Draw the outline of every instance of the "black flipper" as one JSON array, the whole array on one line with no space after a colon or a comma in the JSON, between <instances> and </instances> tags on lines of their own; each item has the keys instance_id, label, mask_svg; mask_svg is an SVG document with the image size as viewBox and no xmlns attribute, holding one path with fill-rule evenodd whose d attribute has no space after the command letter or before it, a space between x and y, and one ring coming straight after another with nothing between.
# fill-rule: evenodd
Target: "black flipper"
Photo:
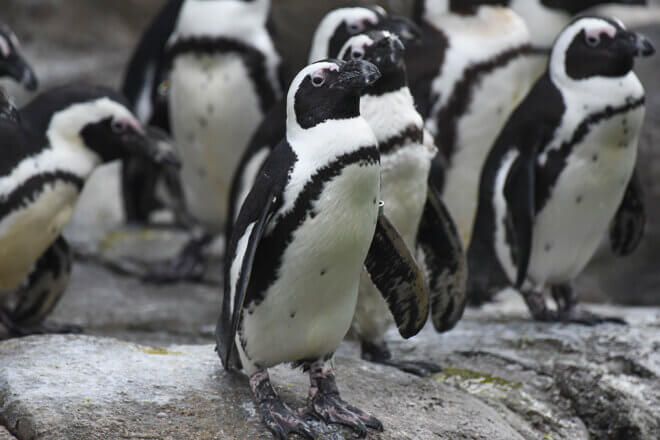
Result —
<instances>
[{"instance_id":1,"label":"black flipper","mask_svg":"<svg viewBox=\"0 0 660 440\"><path fill-rule=\"evenodd\" d=\"M365 266L374 284L379 290L387 302L397 324L401 336L407 339L417 334L423 327L428 317L429 311L429 295L422 273L403 240L387 218L382 213L378 219L376 230L365 262Z\"/></svg>"},{"instance_id":2,"label":"black flipper","mask_svg":"<svg viewBox=\"0 0 660 440\"><path fill-rule=\"evenodd\" d=\"M435 329L439 332L443 332L453 328L463 315L467 299L467 261L463 246L455 225L451 217L434 185L429 184L427 200L420 223L417 238L418 246L424 253L431 304L431 318Z\"/></svg>"},{"instance_id":3,"label":"black flipper","mask_svg":"<svg viewBox=\"0 0 660 440\"><path fill-rule=\"evenodd\" d=\"M519 289L526 279L531 254L532 240L532 233L535 210L535 171L537 147L534 145L529 148L523 149L510 168L504 188L504 195L511 220L516 251L517 274L515 287Z\"/></svg>"},{"instance_id":4,"label":"black flipper","mask_svg":"<svg viewBox=\"0 0 660 440\"><path fill-rule=\"evenodd\" d=\"M224 291L222 311L216 329L217 350L226 369L240 365L240 361L235 355L233 360L231 352L235 352L235 339L252 272L252 266L258 246L272 215L280 207L284 188L289 178L289 172L295 162L295 155L286 141L282 141L269 157L263 166L250 192L244 202L234 224L232 236L227 238L228 244L225 254L224 283ZM235 280L231 279L233 269ZM233 298L234 303L232 308L231 302Z\"/></svg>"},{"instance_id":5,"label":"black flipper","mask_svg":"<svg viewBox=\"0 0 660 440\"><path fill-rule=\"evenodd\" d=\"M620 206L610 226L610 242L612 251L618 256L624 257L629 255L635 251L640 243L643 236L646 224L646 215L644 201L644 194L641 181L637 172L635 171L629 183Z\"/></svg>"},{"instance_id":6,"label":"black flipper","mask_svg":"<svg viewBox=\"0 0 660 440\"><path fill-rule=\"evenodd\" d=\"M17 293L18 301L12 312L12 317L16 323L32 325L40 323L49 315L58 302L68 285L72 267L73 255L65 239L60 236L36 262L27 280Z\"/></svg>"},{"instance_id":7,"label":"black flipper","mask_svg":"<svg viewBox=\"0 0 660 440\"><path fill-rule=\"evenodd\" d=\"M168 41L175 28L177 18L184 0L169 0L151 23L144 33L130 60L122 86L122 92L128 100L133 111L137 113L139 100L146 93L149 99L149 108L145 114L138 114L144 123L158 127L170 133L169 116L166 97L161 93L161 86L166 79L165 50ZM122 196L126 217L129 222L147 222L150 214L164 206L156 195L156 188L162 177L162 169L157 165L140 157L131 157L122 162Z\"/></svg>"}]
</instances>

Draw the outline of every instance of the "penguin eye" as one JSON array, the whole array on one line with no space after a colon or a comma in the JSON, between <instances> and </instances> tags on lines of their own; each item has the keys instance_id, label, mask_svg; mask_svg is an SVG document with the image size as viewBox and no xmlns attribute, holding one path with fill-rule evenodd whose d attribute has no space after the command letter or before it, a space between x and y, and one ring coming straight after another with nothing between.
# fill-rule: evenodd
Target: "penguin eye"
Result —
<instances>
[{"instance_id":1,"label":"penguin eye","mask_svg":"<svg viewBox=\"0 0 660 440\"><path fill-rule=\"evenodd\" d=\"M313 74L311 79L313 86L318 87L320 87L325 83L326 79L324 74L320 72L316 72L318 73Z\"/></svg>"},{"instance_id":2,"label":"penguin eye","mask_svg":"<svg viewBox=\"0 0 660 440\"><path fill-rule=\"evenodd\" d=\"M111 124L111 128L114 133L119 134L126 132L127 128L128 125L123 121L119 120L113 120Z\"/></svg>"},{"instance_id":3,"label":"penguin eye","mask_svg":"<svg viewBox=\"0 0 660 440\"><path fill-rule=\"evenodd\" d=\"M354 49L352 52L352 58L356 60L360 60L365 57L363 56L365 55L363 50L359 49Z\"/></svg>"},{"instance_id":4,"label":"penguin eye","mask_svg":"<svg viewBox=\"0 0 660 440\"><path fill-rule=\"evenodd\" d=\"M600 43L600 35L590 35L586 36L586 42L589 47L595 47L599 45Z\"/></svg>"}]
</instances>

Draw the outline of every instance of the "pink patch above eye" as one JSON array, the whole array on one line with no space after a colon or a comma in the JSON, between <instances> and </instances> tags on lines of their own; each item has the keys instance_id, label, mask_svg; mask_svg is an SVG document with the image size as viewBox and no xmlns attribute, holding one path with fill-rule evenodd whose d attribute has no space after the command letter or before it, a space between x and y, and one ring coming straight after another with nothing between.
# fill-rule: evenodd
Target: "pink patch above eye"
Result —
<instances>
[{"instance_id":1,"label":"pink patch above eye","mask_svg":"<svg viewBox=\"0 0 660 440\"><path fill-rule=\"evenodd\" d=\"M611 26L601 26L603 27L598 27L587 29L585 33L588 38L593 38L600 39L602 35L610 36L608 37L614 38L616 34L616 29Z\"/></svg>"}]
</instances>

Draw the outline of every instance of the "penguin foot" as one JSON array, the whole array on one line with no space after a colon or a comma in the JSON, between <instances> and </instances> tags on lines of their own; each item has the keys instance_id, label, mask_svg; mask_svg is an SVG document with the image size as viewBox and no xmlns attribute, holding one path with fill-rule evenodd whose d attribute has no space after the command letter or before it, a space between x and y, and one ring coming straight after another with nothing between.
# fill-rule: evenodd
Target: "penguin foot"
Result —
<instances>
[{"instance_id":1,"label":"penguin foot","mask_svg":"<svg viewBox=\"0 0 660 440\"><path fill-rule=\"evenodd\" d=\"M294 411L281 401L278 395L272 387L267 370L263 370L254 374L250 379L250 385L254 396L257 402L258 409L263 421L266 426L277 439L282 440L287 440L291 434L297 434L302 437L308 439L313 440L315 435L311 428L308 426L299 412Z\"/></svg>"},{"instance_id":2,"label":"penguin foot","mask_svg":"<svg viewBox=\"0 0 660 440\"><path fill-rule=\"evenodd\" d=\"M194 238L188 243L184 247L178 255L172 260L165 261L152 266L143 278L145 281L159 284L176 282L181 281L199 281L203 278L206 268L206 259L204 256L204 248L213 237L205 235L203 236Z\"/></svg>"},{"instance_id":3,"label":"penguin foot","mask_svg":"<svg viewBox=\"0 0 660 440\"><path fill-rule=\"evenodd\" d=\"M68 324L63 324L46 321L36 324L26 324L15 321L6 309L0 308L0 322L8 331L10 337L23 337L32 335L55 334L71 334L82 333L83 329L79 326Z\"/></svg>"},{"instance_id":4,"label":"penguin foot","mask_svg":"<svg viewBox=\"0 0 660 440\"><path fill-rule=\"evenodd\" d=\"M536 321L545 322L551 322L572 323L591 326L608 323L627 325L625 320L615 317L604 317L588 311L577 306L577 302L570 287L566 285L559 286L553 286L552 291L553 296L557 305L557 310L552 310L548 308L542 293L538 292L524 292L523 295L531 314Z\"/></svg>"},{"instance_id":5,"label":"penguin foot","mask_svg":"<svg viewBox=\"0 0 660 440\"><path fill-rule=\"evenodd\" d=\"M364 360L375 363L385 365L396 368L406 373L422 377L441 372L443 367L431 362L423 361L417 361L395 360L391 359L391 353L385 343L379 344L374 344L366 341L362 341L361 346L361 356Z\"/></svg>"},{"instance_id":6,"label":"penguin foot","mask_svg":"<svg viewBox=\"0 0 660 440\"><path fill-rule=\"evenodd\" d=\"M359 438L364 438L367 434L367 427L379 431L383 431L383 425L378 419L347 403L341 398L336 383L334 373L331 367L322 363L318 363L311 366L310 371L310 380L309 403L313 413L327 424L338 424L346 426L354 430Z\"/></svg>"}]
</instances>

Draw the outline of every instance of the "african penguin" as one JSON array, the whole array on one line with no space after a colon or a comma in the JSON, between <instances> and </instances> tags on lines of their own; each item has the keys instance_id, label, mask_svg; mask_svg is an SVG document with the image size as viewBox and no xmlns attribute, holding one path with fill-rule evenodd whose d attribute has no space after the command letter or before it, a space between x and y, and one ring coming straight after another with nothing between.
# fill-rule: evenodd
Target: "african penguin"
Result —
<instances>
[{"instance_id":1,"label":"african penguin","mask_svg":"<svg viewBox=\"0 0 660 440\"><path fill-rule=\"evenodd\" d=\"M40 95L20 110L20 121L0 118L0 138L4 151L0 159L0 300L0 322L6 326L12 335L71 330L69 326L60 328L42 322L54 307L66 287L71 267L70 251L61 233L71 216L85 181L100 163L138 154L161 163L176 163L176 159L160 145L160 137L156 138L146 131L126 107L123 98L111 90L99 87L77 85L58 88Z\"/></svg>"},{"instance_id":2,"label":"african penguin","mask_svg":"<svg viewBox=\"0 0 660 440\"><path fill-rule=\"evenodd\" d=\"M452 221L434 189L429 189L427 183L432 160L437 153L432 138L424 139L424 121L417 111L407 83L406 71L403 58L405 49L398 37L388 31L373 31L350 38L340 53L340 58L347 61L360 59L374 63L383 75L376 84L363 90L359 110L375 133L381 158L381 199L384 203L384 212L401 235L409 251L416 255L418 247L431 254L419 259L426 263L431 294L432 318L435 326L440 332L450 329L462 315L466 298L465 291L466 263L460 239ZM441 369L428 362L392 360L384 336L393 321L388 306L367 272L363 271L356 310L352 328L360 341L364 359L393 366L407 372L423 376Z\"/></svg>"},{"instance_id":3,"label":"african penguin","mask_svg":"<svg viewBox=\"0 0 660 440\"><path fill-rule=\"evenodd\" d=\"M579 275L593 255L613 220L610 235L614 250L621 255L633 250L626 242L642 234L644 223L640 200L630 200L633 171L637 155L637 146L645 110L645 91L633 70L635 58L654 54L653 46L645 37L627 30L616 20L589 16L576 19L561 32L552 50L547 70L513 114L498 137L484 167L480 183L479 206L469 251L469 295L478 295L485 291L513 285L521 291L533 317L545 321L565 321L593 324L607 320L577 308L570 282ZM543 295L546 285L550 287L557 304L557 311L547 308Z\"/></svg>"},{"instance_id":4,"label":"african penguin","mask_svg":"<svg viewBox=\"0 0 660 440\"><path fill-rule=\"evenodd\" d=\"M478 185L481 168L494 139L504 125L511 112L524 97L533 83L532 64L526 55L531 51L529 31L523 20L509 8L505 7L506 1L480 0L418 0L415 17L422 25L423 41L421 47L412 47L405 59L409 67L411 89L429 130L434 137L446 166L442 173L432 172L432 179L442 192L442 197L457 225L464 244L468 245L477 202Z\"/></svg>"},{"instance_id":5,"label":"african penguin","mask_svg":"<svg viewBox=\"0 0 660 440\"><path fill-rule=\"evenodd\" d=\"M142 74L125 86L134 93L136 112L142 116L156 118L159 125L170 129L183 163L180 178L180 189L186 214L204 230L214 234L224 226L230 179L242 152L267 110L281 97L280 60L267 26L270 13L270 0L186 0L168 2L148 30L134 57L142 57L132 71ZM146 220L147 212L141 212L141 207L129 208L144 198L154 198L144 194L145 188L131 189L133 175L141 171L135 167L127 169L125 180L127 211L133 210L138 220ZM156 192L157 181L151 178L149 192ZM151 209L158 204L152 200ZM137 183L144 182L137 176Z\"/></svg>"},{"instance_id":6,"label":"african penguin","mask_svg":"<svg viewBox=\"0 0 660 440\"><path fill-rule=\"evenodd\" d=\"M372 30L388 30L397 34L405 45L414 44L419 38L419 31L415 25L405 18L397 16L389 16L384 9L374 6L341 8L330 11L320 22L315 31L309 55L309 63L328 58L336 58L346 41L353 36ZM270 110L252 137L235 171L231 187L227 212L230 219L235 218L242 203L250 189L259 170L268 155L284 136L286 129L286 101L282 100ZM228 221L225 228L226 237L231 236L232 222Z\"/></svg>"},{"instance_id":7,"label":"african penguin","mask_svg":"<svg viewBox=\"0 0 660 440\"><path fill-rule=\"evenodd\" d=\"M0 78L7 77L11 78L23 85L28 90L32 91L36 90L38 84L36 76L34 72L24 59L20 53L20 47L18 39L8 26L0 23Z\"/></svg>"},{"instance_id":8,"label":"african penguin","mask_svg":"<svg viewBox=\"0 0 660 440\"><path fill-rule=\"evenodd\" d=\"M223 306L217 329L217 348L225 368L240 367L250 376L250 383L262 420L278 439L286 439L293 432L310 439L315 437L301 414L282 403L270 383L267 368L289 361L310 372L310 411L327 423L347 425L364 438L368 428L382 430L382 425L377 419L346 403L339 395L331 362L333 354L349 329L354 314L362 268L365 264L377 285L381 286L403 335L410 338L420 330L428 316L428 299L422 275L400 237L383 215L379 215L380 165L377 141L366 120L360 116L360 91L379 78L378 68L368 62L325 60L307 66L295 77L288 92L286 137L269 156L240 210L227 251Z\"/></svg>"}]
</instances>

